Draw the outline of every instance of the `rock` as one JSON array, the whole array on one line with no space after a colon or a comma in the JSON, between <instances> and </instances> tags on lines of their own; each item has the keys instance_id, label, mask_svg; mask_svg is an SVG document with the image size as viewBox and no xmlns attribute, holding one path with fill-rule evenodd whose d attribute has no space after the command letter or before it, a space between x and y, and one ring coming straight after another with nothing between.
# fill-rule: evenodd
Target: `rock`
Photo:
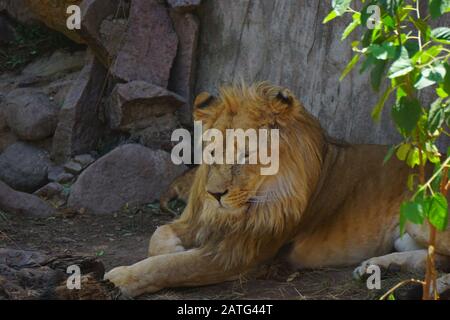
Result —
<instances>
[{"instance_id":1,"label":"rock","mask_svg":"<svg viewBox=\"0 0 450 320\"><path fill-rule=\"evenodd\" d=\"M15 134L21 139L31 141L41 140L50 136L55 132L57 122L58 108L49 99L45 94L39 91L26 88L28 89L17 89L8 94L4 111L6 117L6 121L11 130Z\"/></svg>"},{"instance_id":2,"label":"rock","mask_svg":"<svg viewBox=\"0 0 450 320\"><path fill-rule=\"evenodd\" d=\"M49 170L48 175L48 179L49 181L58 183L63 184L73 181L74 175L70 173L67 173L63 167L61 166L52 166Z\"/></svg>"},{"instance_id":3,"label":"rock","mask_svg":"<svg viewBox=\"0 0 450 320\"><path fill-rule=\"evenodd\" d=\"M136 206L152 202L158 199L161 193L175 177L179 175L185 170L185 166L177 166L172 163L170 154L160 150L155 151L137 144L128 144L119 147L101 158L91 165L81 174L76 182L72 187L68 202L68 207L78 210L84 208L88 213L97 214L112 214L121 210L125 205Z\"/></svg>"},{"instance_id":4,"label":"rock","mask_svg":"<svg viewBox=\"0 0 450 320\"><path fill-rule=\"evenodd\" d=\"M10 146L16 142L18 140L16 135L9 131L5 131L7 132L0 132L0 154Z\"/></svg>"},{"instance_id":5,"label":"rock","mask_svg":"<svg viewBox=\"0 0 450 320\"><path fill-rule=\"evenodd\" d=\"M178 51L171 71L171 75L169 83L169 90L174 92L185 98L186 102L180 109L178 112L179 118L182 123L187 126L192 126L192 107L193 101L194 77L196 70L196 51L198 42L199 26L198 19L193 15L188 13L186 14L171 11L170 15L172 19L175 30L178 36L179 42Z\"/></svg>"},{"instance_id":6,"label":"rock","mask_svg":"<svg viewBox=\"0 0 450 320\"><path fill-rule=\"evenodd\" d=\"M53 165L48 168L48 180L52 182L56 182L57 177L61 174L66 172L62 166L59 166Z\"/></svg>"},{"instance_id":7,"label":"rock","mask_svg":"<svg viewBox=\"0 0 450 320\"><path fill-rule=\"evenodd\" d=\"M105 64L110 65L113 61L120 47L127 25L127 19L116 19L112 16L109 16L107 19L103 20L100 29L100 35L105 47L107 54L106 60Z\"/></svg>"},{"instance_id":8,"label":"rock","mask_svg":"<svg viewBox=\"0 0 450 320\"><path fill-rule=\"evenodd\" d=\"M124 11L128 11L128 8L124 8L125 2L118 0L112 0L108 1L100 0L84 0L80 6L82 14L80 35L93 51L99 61L103 63L106 68L110 66L120 44L124 32L126 28L126 19L116 20L114 18L116 14Z\"/></svg>"},{"instance_id":9,"label":"rock","mask_svg":"<svg viewBox=\"0 0 450 320\"><path fill-rule=\"evenodd\" d=\"M8 185L1 181L0 182L0 210L11 213L34 217L46 217L56 214L55 209L42 200L37 196L13 190Z\"/></svg>"},{"instance_id":10,"label":"rock","mask_svg":"<svg viewBox=\"0 0 450 320\"><path fill-rule=\"evenodd\" d=\"M4 45L7 44L15 39L16 35L15 29L6 16L0 12L0 44Z\"/></svg>"},{"instance_id":11,"label":"rock","mask_svg":"<svg viewBox=\"0 0 450 320\"><path fill-rule=\"evenodd\" d=\"M33 192L43 186L47 183L48 169L52 164L50 163L49 155L46 151L23 142L17 142L6 149L0 156L0 179L11 187L17 190L27 192Z\"/></svg>"},{"instance_id":12,"label":"rock","mask_svg":"<svg viewBox=\"0 0 450 320\"><path fill-rule=\"evenodd\" d=\"M152 149L161 149L167 151L171 151L175 143L172 142L171 139L172 134L175 129L181 127L176 116L173 114L167 114L157 118L155 117L151 123L148 127L144 129L133 133L131 139L137 141L141 144Z\"/></svg>"},{"instance_id":13,"label":"rock","mask_svg":"<svg viewBox=\"0 0 450 320\"><path fill-rule=\"evenodd\" d=\"M53 159L58 163L62 163L69 159L72 155L85 153L96 148L100 136L103 130L103 126L98 117L98 112L106 78L106 70L90 52L85 66L77 79L71 88L59 113L59 120L53 140L52 155Z\"/></svg>"},{"instance_id":14,"label":"rock","mask_svg":"<svg viewBox=\"0 0 450 320\"><path fill-rule=\"evenodd\" d=\"M62 107L64 103L65 99L71 88L76 81L80 73L81 69L67 74L62 77L55 80L41 87L42 91L49 97L49 100L53 102L56 106Z\"/></svg>"},{"instance_id":15,"label":"rock","mask_svg":"<svg viewBox=\"0 0 450 320\"><path fill-rule=\"evenodd\" d=\"M80 163L72 161L70 161L64 165L64 167L65 171L74 175L78 175L83 169L82 165Z\"/></svg>"},{"instance_id":16,"label":"rock","mask_svg":"<svg viewBox=\"0 0 450 320\"><path fill-rule=\"evenodd\" d=\"M36 251L30 251L20 250L5 248L0 248L0 265L6 265L12 268L18 268L16 269L27 267L32 267L41 265L48 261L48 257L44 254Z\"/></svg>"},{"instance_id":17,"label":"rock","mask_svg":"<svg viewBox=\"0 0 450 320\"><path fill-rule=\"evenodd\" d=\"M35 192L33 194L39 197L44 198L50 198L61 195L64 191L64 187L60 184L55 182L51 182L46 185Z\"/></svg>"},{"instance_id":18,"label":"rock","mask_svg":"<svg viewBox=\"0 0 450 320\"><path fill-rule=\"evenodd\" d=\"M185 102L183 98L163 88L141 81L135 81L124 84L119 84L114 88L107 105L105 115L108 123L111 129L121 130L125 131L129 130L146 128L154 121L154 117L173 112Z\"/></svg>"},{"instance_id":19,"label":"rock","mask_svg":"<svg viewBox=\"0 0 450 320\"><path fill-rule=\"evenodd\" d=\"M111 68L111 74L117 78L127 82L137 80L145 81L164 88L167 88L170 72L177 50L178 40L166 8L156 0L133 0L131 4L129 20L129 25L125 34L124 40L117 54L117 57Z\"/></svg>"},{"instance_id":20,"label":"rock","mask_svg":"<svg viewBox=\"0 0 450 320\"><path fill-rule=\"evenodd\" d=\"M84 155L79 155L75 156L73 160L81 165L83 169L90 165L91 164L95 161L95 158L89 154L82 154Z\"/></svg>"},{"instance_id":21,"label":"rock","mask_svg":"<svg viewBox=\"0 0 450 320\"><path fill-rule=\"evenodd\" d=\"M65 189L62 185L56 182L51 182L35 192L34 195L35 195L43 199L52 204L55 208L59 208L66 204L68 196L69 189Z\"/></svg>"},{"instance_id":22,"label":"rock","mask_svg":"<svg viewBox=\"0 0 450 320\"><path fill-rule=\"evenodd\" d=\"M67 27L67 19L69 15L67 13L67 9L69 5L80 5L83 0L41 0L37 1L33 0L25 0L26 2L25 6L27 10L32 12L37 18L50 28L60 32L72 40L78 43L84 43L83 39L81 38L76 29L74 30L69 30Z\"/></svg>"},{"instance_id":23,"label":"rock","mask_svg":"<svg viewBox=\"0 0 450 320\"><path fill-rule=\"evenodd\" d=\"M27 6L27 2L31 0L0 0L0 12L5 11L9 16L23 24L27 24L28 25L33 24L37 22L37 16L31 12Z\"/></svg>"},{"instance_id":24,"label":"rock","mask_svg":"<svg viewBox=\"0 0 450 320\"><path fill-rule=\"evenodd\" d=\"M201 4L201 0L167 0L167 1L171 7L178 11L186 12L188 11L192 11L198 8Z\"/></svg>"},{"instance_id":25,"label":"rock","mask_svg":"<svg viewBox=\"0 0 450 320\"><path fill-rule=\"evenodd\" d=\"M24 69L22 73L24 77L33 77L46 78L55 77L62 74L65 74L82 69L86 62L86 51L79 51L72 53L59 50L49 56L43 57L30 64Z\"/></svg>"}]
</instances>

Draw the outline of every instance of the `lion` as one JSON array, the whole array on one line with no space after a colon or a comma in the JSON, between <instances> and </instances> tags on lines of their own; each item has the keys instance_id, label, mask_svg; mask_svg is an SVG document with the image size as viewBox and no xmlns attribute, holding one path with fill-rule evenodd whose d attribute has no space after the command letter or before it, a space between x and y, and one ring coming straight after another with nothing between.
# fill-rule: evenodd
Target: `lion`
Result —
<instances>
[{"instance_id":1,"label":"lion","mask_svg":"<svg viewBox=\"0 0 450 320\"><path fill-rule=\"evenodd\" d=\"M196 169L194 181L188 181L191 187L188 203L181 216L171 223L157 228L150 240L148 258L129 266L116 267L104 276L121 289L124 294L134 297L146 293L153 293L164 288L208 285L234 280L276 257L296 269L352 266L360 264L354 273L362 275L369 264L377 264L385 269L394 263L404 269L424 270L426 256L426 232L414 226L408 226L408 235L399 237L399 208L401 203L411 195L404 183L412 170L396 158L382 165L388 147L377 145L353 145L336 141L328 137L316 118L312 116L288 89L266 83L250 85L235 85L221 88L218 97L202 92L194 101L194 119L203 123L204 129L214 128L224 132L227 128L241 129L258 128L279 129L279 169L276 175L260 175L261 164L202 164ZM438 267L450 267L450 231L439 235L436 248L436 262ZM442 290L448 289L444 282ZM403 252L393 253L395 249Z\"/></svg>"}]
</instances>

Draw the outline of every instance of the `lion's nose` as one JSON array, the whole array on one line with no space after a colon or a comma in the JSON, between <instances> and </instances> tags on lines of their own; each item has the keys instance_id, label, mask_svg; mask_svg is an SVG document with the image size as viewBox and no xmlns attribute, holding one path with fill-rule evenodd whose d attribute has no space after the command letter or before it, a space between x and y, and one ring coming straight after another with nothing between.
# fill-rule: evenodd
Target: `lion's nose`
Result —
<instances>
[{"instance_id":1,"label":"lion's nose","mask_svg":"<svg viewBox=\"0 0 450 320\"><path fill-rule=\"evenodd\" d=\"M227 190L223 192L211 192L209 191L207 192L216 198L219 203L221 199L221 197L222 197L228 193L228 190Z\"/></svg>"}]
</instances>

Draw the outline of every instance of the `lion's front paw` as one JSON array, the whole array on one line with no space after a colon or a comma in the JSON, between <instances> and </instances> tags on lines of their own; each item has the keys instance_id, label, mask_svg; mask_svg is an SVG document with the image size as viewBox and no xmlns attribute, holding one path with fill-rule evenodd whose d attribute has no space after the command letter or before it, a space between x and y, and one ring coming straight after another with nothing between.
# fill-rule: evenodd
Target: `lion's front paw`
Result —
<instances>
[{"instance_id":1,"label":"lion's front paw","mask_svg":"<svg viewBox=\"0 0 450 320\"><path fill-rule=\"evenodd\" d=\"M370 260L367 260L363 262L358 267L354 269L353 273L353 277L354 279L359 281L361 280L365 280L368 276L368 269L371 264Z\"/></svg>"},{"instance_id":2,"label":"lion's front paw","mask_svg":"<svg viewBox=\"0 0 450 320\"><path fill-rule=\"evenodd\" d=\"M122 267L117 267L106 273L104 277L105 280L109 280L111 282L122 291L123 294L132 296L131 295L128 289L129 288L131 283L132 283L132 278L129 269L129 267L125 266L120 266Z\"/></svg>"}]
</instances>

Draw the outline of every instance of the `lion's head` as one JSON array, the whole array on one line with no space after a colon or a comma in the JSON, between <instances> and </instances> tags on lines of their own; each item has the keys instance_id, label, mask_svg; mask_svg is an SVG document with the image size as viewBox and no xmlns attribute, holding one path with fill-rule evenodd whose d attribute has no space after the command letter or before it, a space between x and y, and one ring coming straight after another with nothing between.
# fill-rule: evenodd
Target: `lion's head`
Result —
<instances>
[{"instance_id":1,"label":"lion's head","mask_svg":"<svg viewBox=\"0 0 450 320\"><path fill-rule=\"evenodd\" d=\"M260 169L265 166L258 161L256 164L241 164L202 164L198 169L186 210L180 219L194 228L199 246L214 246L216 252L235 251L223 262L230 265L255 251L260 250L266 241L276 243L278 239L290 237L307 205L319 178L325 145L324 134L317 120L309 114L296 97L287 89L265 83L250 86L241 85L222 88L217 98L208 93L201 93L195 100L194 119L202 122L204 131L211 129L219 130L226 137L226 129L279 129L279 169L276 175L260 175ZM251 157L254 150L250 150L247 144L244 154L245 158ZM240 253L236 253L240 245L245 246Z\"/></svg>"}]
</instances>

